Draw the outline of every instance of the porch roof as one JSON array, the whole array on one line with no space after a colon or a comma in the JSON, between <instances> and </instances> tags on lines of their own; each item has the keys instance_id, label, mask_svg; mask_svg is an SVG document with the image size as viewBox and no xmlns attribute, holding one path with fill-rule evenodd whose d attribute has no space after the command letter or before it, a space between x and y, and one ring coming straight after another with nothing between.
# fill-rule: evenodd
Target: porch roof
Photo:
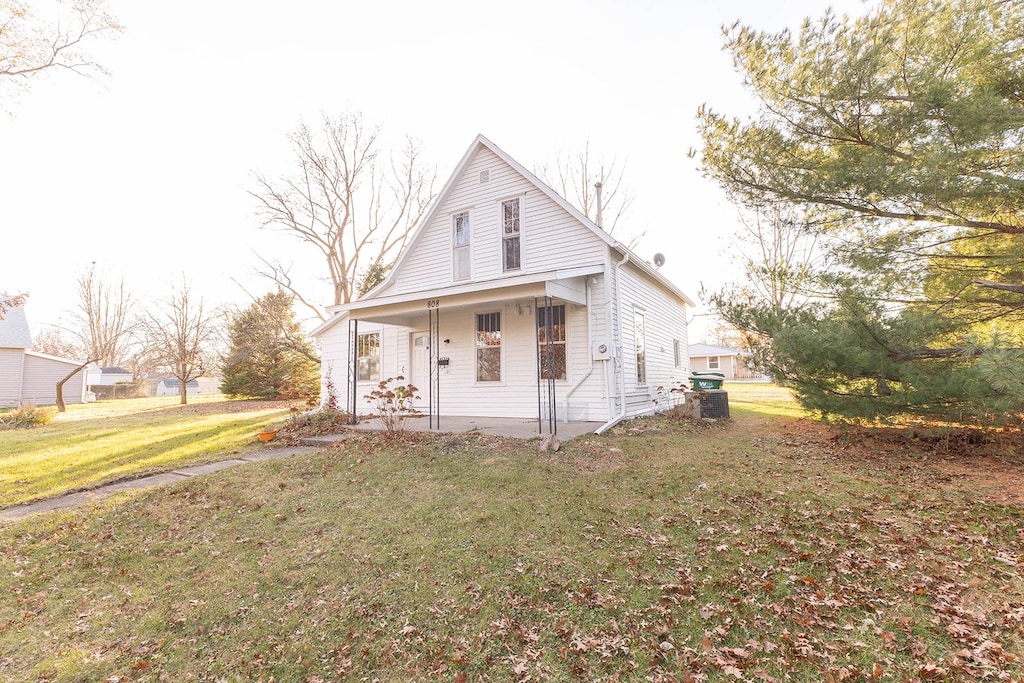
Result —
<instances>
[{"instance_id":1,"label":"porch roof","mask_svg":"<svg viewBox=\"0 0 1024 683\"><path fill-rule=\"evenodd\" d=\"M328 308L333 317L311 332L312 336L320 336L343 319L355 318L361 321L412 327L422 323L431 308L441 311L473 307L488 303L529 299L546 296L581 305L586 304L586 277L604 272L604 265L596 265L455 285L437 289L364 299Z\"/></svg>"}]
</instances>

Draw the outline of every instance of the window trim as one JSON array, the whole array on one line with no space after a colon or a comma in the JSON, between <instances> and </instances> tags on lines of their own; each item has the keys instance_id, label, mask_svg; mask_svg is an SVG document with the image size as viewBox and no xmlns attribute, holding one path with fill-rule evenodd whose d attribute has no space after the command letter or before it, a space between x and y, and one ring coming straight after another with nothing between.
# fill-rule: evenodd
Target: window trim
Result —
<instances>
[{"instance_id":1,"label":"window trim","mask_svg":"<svg viewBox=\"0 0 1024 683\"><path fill-rule=\"evenodd\" d=\"M524 201L521 195L499 199L499 221L500 259L503 273L510 272L520 272L524 271L523 260L523 229ZM516 202L518 206L518 228L513 237L518 240L518 266L513 268L507 267L506 258L506 242L512 239L513 235L506 236L505 229L505 205L510 202Z\"/></svg>"},{"instance_id":2,"label":"window trim","mask_svg":"<svg viewBox=\"0 0 1024 683\"><path fill-rule=\"evenodd\" d=\"M647 387L646 359L647 351L646 316L646 310L638 307L633 307L633 326L635 371L634 376L638 387ZM638 335L638 327L641 331L643 335ZM638 320L642 323L637 325Z\"/></svg>"},{"instance_id":3,"label":"window trim","mask_svg":"<svg viewBox=\"0 0 1024 683\"><path fill-rule=\"evenodd\" d=\"M538 343L538 364L543 356L542 350L548 343L562 347L564 359L564 377L554 377L555 382L568 382L570 373L569 350L570 346L568 342L569 334L569 310L565 303L548 306L539 306L536 310L536 331ZM543 311L551 309L562 309L561 315L563 331L563 339L549 342L540 341L540 334L541 324L540 317ZM548 380L542 373L542 368L538 367L538 375L543 382Z\"/></svg>"},{"instance_id":4,"label":"window trim","mask_svg":"<svg viewBox=\"0 0 1024 683\"><path fill-rule=\"evenodd\" d=\"M452 280L461 282L472 279L472 253L471 249L472 237L472 221L469 209L452 214L451 230L452 246ZM461 245L457 243L458 227L458 220L464 216L466 223L466 243ZM458 260L459 254L464 254L466 263L466 275L460 276L458 269Z\"/></svg>"},{"instance_id":5,"label":"window trim","mask_svg":"<svg viewBox=\"0 0 1024 683\"><path fill-rule=\"evenodd\" d=\"M356 339L356 382L379 382L381 377L381 331L359 333ZM377 358L376 377L373 377L373 372L368 372L369 377L365 378L361 376L363 360L369 360L373 358ZM364 340L371 337L376 337L375 353L360 355L362 351L367 350L364 346Z\"/></svg>"},{"instance_id":6,"label":"window trim","mask_svg":"<svg viewBox=\"0 0 1024 683\"><path fill-rule=\"evenodd\" d=\"M502 311L499 309L473 313L473 325L474 371L474 384L484 386L502 386L505 380L504 365L505 356L504 351L504 339L501 335L502 317ZM498 380L480 379L480 367L479 352L487 346L481 348L479 336L481 316L497 315L499 345L497 344L499 358L498 363Z\"/></svg>"}]
</instances>

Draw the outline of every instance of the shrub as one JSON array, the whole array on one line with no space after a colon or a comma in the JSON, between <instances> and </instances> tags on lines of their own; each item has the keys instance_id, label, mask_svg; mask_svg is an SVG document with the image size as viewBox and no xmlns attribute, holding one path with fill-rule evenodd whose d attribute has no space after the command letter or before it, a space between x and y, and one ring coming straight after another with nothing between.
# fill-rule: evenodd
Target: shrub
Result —
<instances>
[{"instance_id":1,"label":"shrub","mask_svg":"<svg viewBox=\"0 0 1024 683\"><path fill-rule=\"evenodd\" d=\"M396 434L404 431L403 423L406 416L420 413L413 406L414 401L418 398L416 387L410 383L403 384L405 377L400 376L380 381L377 388L364 397L372 402L376 410L375 414L381 421L387 434Z\"/></svg>"},{"instance_id":2,"label":"shrub","mask_svg":"<svg viewBox=\"0 0 1024 683\"><path fill-rule=\"evenodd\" d=\"M52 409L46 409L33 406L23 406L4 412L0 413L0 429L28 429L49 424L52 419L54 413Z\"/></svg>"}]
</instances>

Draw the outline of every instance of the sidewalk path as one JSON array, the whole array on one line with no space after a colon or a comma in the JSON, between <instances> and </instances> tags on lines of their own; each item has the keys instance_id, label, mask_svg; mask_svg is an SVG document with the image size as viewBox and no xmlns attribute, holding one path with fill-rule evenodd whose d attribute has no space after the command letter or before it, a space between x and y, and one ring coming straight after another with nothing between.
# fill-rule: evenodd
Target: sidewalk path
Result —
<instances>
[{"instance_id":1,"label":"sidewalk path","mask_svg":"<svg viewBox=\"0 0 1024 683\"><path fill-rule=\"evenodd\" d=\"M97 501L117 492L168 484L195 476L209 473L247 463L282 458L316 450L315 446L294 446L261 451L236 458L178 469L168 472L102 485L96 488L16 506L0 510L0 522L18 520L33 514L71 507L92 501Z\"/></svg>"}]
</instances>

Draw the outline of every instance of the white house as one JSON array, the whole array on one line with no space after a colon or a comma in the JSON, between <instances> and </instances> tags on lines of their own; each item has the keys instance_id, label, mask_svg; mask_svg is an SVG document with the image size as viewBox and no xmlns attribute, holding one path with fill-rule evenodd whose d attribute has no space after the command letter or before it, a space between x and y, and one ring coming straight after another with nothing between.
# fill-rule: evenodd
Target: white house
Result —
<instances>
[{"instance_id":1,"label":"white house","mask_svg":"<svg viewBox=\"0 0 1024 683\"><path fill-rule=\"evenodd\" d=\"M329 308L331 317L312 333L322 341L324 400L332 392L340 405L357 415L373 412L365 396L382 380L402 375L419 389L420 407L433 425L442 423L444 415L537 419L539 432L557 432L557 421L587 421L600 433L623 418L648 413L680 396L667 391L685 382L689 374L686 308L694 303L648 263L623 246L485 137L478 135L412 236L385 281L357 301Z\"/></svg>"},{"instance_id":2,"label":"white house","mask_svg":"<svg viewBox=\"0 0 1024 683\"><path fill-rule=\"evenodd\" d=\"M6 311L0 321L0 407L15 407L25 405L51 405L56 403L56 385L78 367L83 365L84 361L67 359L31 351L32 341L24 307L16 307ZM86 373L82 370L72 377L63 385L62 398L66 404L86 402Z\"/></svg>"},{"instance_id":3,"label":"white house","mask_svg":"<svg viewBox=\"0 0 1024 683\"><path fill-rule=\"evenodd\" d=\"M748 367L746 359L750 356L749 352L738 349L716 345L704 344L694 344L689 347L688 352L692 371L708 371L721 373L725 379L764 379L764 375Z\"/></svg>"}]
</instances>

